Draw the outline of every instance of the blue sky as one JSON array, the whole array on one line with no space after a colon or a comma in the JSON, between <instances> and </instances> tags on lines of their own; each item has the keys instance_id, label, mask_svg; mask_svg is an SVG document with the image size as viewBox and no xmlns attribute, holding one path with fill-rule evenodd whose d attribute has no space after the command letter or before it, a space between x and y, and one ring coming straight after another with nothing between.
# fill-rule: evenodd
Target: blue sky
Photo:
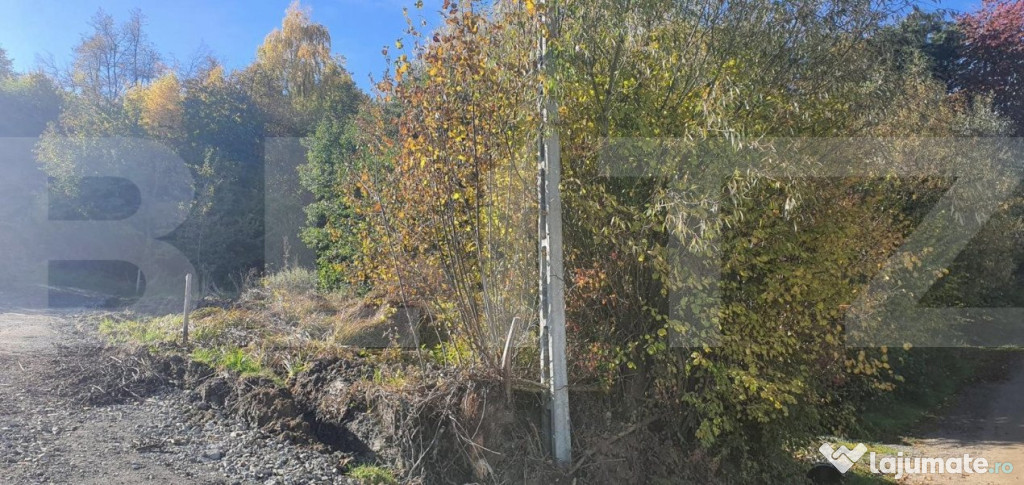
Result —
<instances>
[{"instance_id":1,"label":"blue sky","mask_svg":"<svg viewBox=\"0 0 1024 485\"><path fill-rule=\"evenodd\" d=\"M186 61L204 44L228 67L237 68L249 64L255 56L256 48L270 31L279 25L290 0L0 0L0 45L14 58L16 70L32 70L36 65L36 55L52 54L58 63L66 63L83 33L89 31L88 21L101 7L119 22L127 18L132 9L139 8L147 19L146 31L162 55ZM346 57L348 67L358 84L368 90L370 72L378 78L386 65L380 52L383 45L393 45L395 40L403 35L406 25L401 9L407 5L414 19L422 16L434 25L439 18L440 0L428 0L419 12L412 5L415 0L303 0L303 5L311 7L314 21L325 24L331 32L333 50Z\"/></svg>"},{"instance_id":2,"label":"blue sky","mask_svg":"<svg viewBox=\"0 0 1024 485\"><path fill-rule=\"evenodd\" d=\"M139 8L148 19L147 32L163 56L187 61L203 44L230 68L242 67L251 62L259 45L267 33L279 25L289 0L0 0L0 44L14 60L17 70L30 70L36 66L36 55L52 54L58 63L66 63L81 35L89 30L88 21L101 7L121 22L133 8ZM421 12L412 7L413 0L303 0L303 4L312 8L314 20L327 26L331 33L335 52L344 55L357 83L365 90L370 86L369 77L372 72L378 79L385 66L380 52L383 45L392 45L407 27L401 9L407 5L415 19L421 17L436 26L441 0L427 0ZM941 3L942 7L959 10L970 9L981 0L948 0Z\"/></svg>"}]
</instances>

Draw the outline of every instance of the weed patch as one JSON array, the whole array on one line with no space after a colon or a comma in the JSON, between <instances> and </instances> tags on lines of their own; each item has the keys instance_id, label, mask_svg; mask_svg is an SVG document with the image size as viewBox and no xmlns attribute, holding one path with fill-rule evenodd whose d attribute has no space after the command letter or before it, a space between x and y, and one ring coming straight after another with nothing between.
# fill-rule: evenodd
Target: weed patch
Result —
<instances>
[{"instance_id":1,"label":"weed patch","mask_svg":"<svg viewBox=\"0 0 1024 485\"><path fill-rule=\"evenodd\" d=\"M381 467L373 465L359 465L351 470L348 474L351 477L361 481L368 485L397 485L398 482L391 471Z\"/></svg>"}]
</instances>

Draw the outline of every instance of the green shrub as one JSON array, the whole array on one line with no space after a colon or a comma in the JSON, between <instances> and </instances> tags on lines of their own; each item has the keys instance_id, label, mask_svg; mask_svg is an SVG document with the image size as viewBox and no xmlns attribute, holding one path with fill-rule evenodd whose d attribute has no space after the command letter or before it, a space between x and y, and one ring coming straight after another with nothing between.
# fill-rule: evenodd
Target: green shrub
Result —
<instances>
[{"instance_id":1,"label":"green shrub","mask_svg":"<svg viewBox=\"0 0 1024 485\"><path fill-rule=\"evenodd\" d=\"M219 358L219 352L217 349L203 348L196 348L191 355L192 360L212 366L216 366Z\"/></svg>"}]
</instances>

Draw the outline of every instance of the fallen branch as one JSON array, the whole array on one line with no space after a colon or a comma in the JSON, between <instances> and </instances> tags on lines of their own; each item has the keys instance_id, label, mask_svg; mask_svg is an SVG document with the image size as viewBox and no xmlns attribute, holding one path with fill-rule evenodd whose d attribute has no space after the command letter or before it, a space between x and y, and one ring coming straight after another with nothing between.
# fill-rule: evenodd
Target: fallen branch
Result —
<instances>
[{"instance_id":1,"label":"fallen branch","mask_svg":"<svg viewBox=\"0 0 1024 485\"><path fill-rule=\"evenodd\" d=\"M512 378L512 389L515 390L525 392L548 392L548 387L539 382L520 378ZM569 391L578 393L583 392L604 392L606 389L599 385L569 385Z\"/></svg>"}]
</instances>

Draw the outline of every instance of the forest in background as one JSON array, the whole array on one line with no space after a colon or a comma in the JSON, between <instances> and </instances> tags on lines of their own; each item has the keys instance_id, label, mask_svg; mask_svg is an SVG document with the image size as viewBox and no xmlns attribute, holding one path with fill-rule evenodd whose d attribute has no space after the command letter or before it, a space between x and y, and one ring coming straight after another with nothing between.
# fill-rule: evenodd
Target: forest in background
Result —
<instances>
[{"instance_id":1,"label":"forest in background","mask_svg":"<svg viewBox=\"0 0 1024 485\"><path fill-rule=\"evenodd\" d=\"M445 3L440 30L427 32L414 22L395 49L410 45L414 56L384 52L389 68L373 93L361 93L330 44L330 33L296 2L286 11L281 27L268 35L250 66L229 73L213 56L170 66L146 37L142 12L121 22L102 12L93 18L69 66L16 74L0 49L0 137L39 137L36 156L51 181L51 210L86 219L130 207L132 192L120 184L89 182L75 177L75 139L135 137L159 141L187 162L196 192L185 223L166 239L191 259L205 294L242 292L247 275L266 271L265 195L265 139L301 137L308 154L297 175L306 191L307 228L295 236L314 250L318 291L424 308L440 342L422 348L440 365L511 379L534 379L540 373L536 345L536 155L540 88L553 94L562 149L570 382L606 393L615 419L657 418L665 438L683 449L700 449L713 471L772 482L793 471L788 456L819 435L848 433L874 425L863 417L880 408L918 399L945 377L963 374L977 356L967 349L847 348L844 313L889 260L899 258L912 278L930 249L901 247L962 172L991 170L984 160L953 168L938 162L955 154L934 152L932 162L891 156L869 177L789 177L734 171L711 189L681 175L703 171L701 151L771 153L784 139L896 139L909 151L939 139L999 139L1024 135L1024 2L986 0L978 11L960 15L928 13L901 2L823 1L563 1L554 13L538 2ZM1024 303L1024 213L1014 179L1013 193L932 286L914 296L930 307L1016 307ZM656 169L677 177L610 177L601 162L603 143L610 139L672 140L679 151ZM508 329L515 320L523 325L510 366L501 358ZM536 42L547 38L553 66L547 73L536 70ZM896 176L907 164L935 163L927 176ZM673 337L711 338L716 345L673 346ZM556 20L543 26L536 20L544 12ZM680 266L677 252L695 263Z\"/></svg>"}]
</instances>

